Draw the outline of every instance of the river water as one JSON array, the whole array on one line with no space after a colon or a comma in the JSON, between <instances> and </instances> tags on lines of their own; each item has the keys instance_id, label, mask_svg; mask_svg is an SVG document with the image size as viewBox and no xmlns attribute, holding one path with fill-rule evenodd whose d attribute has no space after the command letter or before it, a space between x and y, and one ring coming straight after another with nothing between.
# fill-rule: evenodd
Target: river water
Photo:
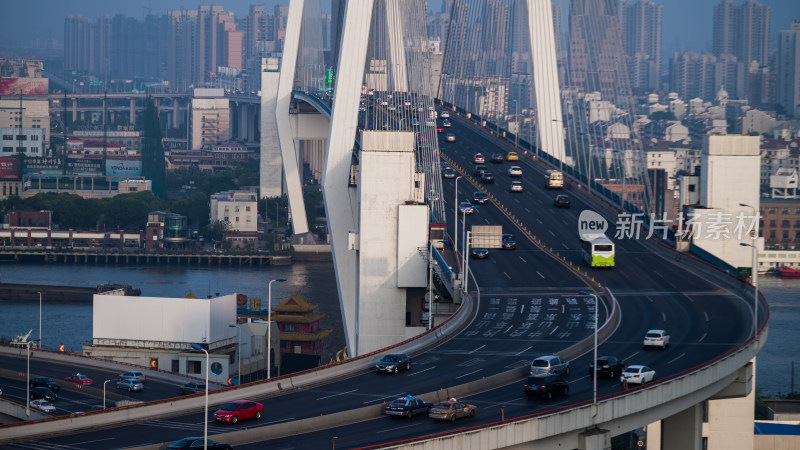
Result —
<instances>
[{"instance_id":1,"label":"river water","mask_svg":"<svg viewBox=\"0 0 800 450\"><path fill-rule=\"evenodd\" d=\"M320 327L334 330L324 341L322 361L327 363L345 344L332 262L297 262L289 266L241 267L147 266L56 265L7 263L0 266L0 278L3 282L79 286L93 286L107 282L126 283L141 289L143 296L164 297L183 297L191 291L199 298L209 295L239 293L262 299L262 305L266 303L268 280L286 277L287 283L273 283L272 292L273 305L281 302L294 293L300 294L309 303L319 305L317 312L325 315ZM770 276L760 276L759 286L770 305L769 337L757 360L757 385L767 396L790 392L791 382L791 364L794 359L797 372L795 390L800 390L800 332L796 326L800 321L800 279L786 279ZM53 349L63 343L67 350L80 350L83 343L92 341L92 306L90 302L69 303L49 301L44 297L42 315L44 348ZM20 302L0 297L0 336L13 337L33 329L33 336L38 337L38 301Z\"/></svg>"}]
</instances>

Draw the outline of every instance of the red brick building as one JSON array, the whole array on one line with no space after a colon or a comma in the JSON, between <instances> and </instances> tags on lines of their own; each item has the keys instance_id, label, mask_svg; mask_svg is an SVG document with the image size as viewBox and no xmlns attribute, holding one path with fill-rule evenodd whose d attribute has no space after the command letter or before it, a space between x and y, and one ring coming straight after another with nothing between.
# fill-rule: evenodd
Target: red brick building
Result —
<instances>
[{"instance_id":1,"label":"red brick building","mask_svg":"<svg viewBox=\"0 0 800 450\"><path fill-rule=\"evenodd\" d=\"M800 249L800 199L762 199L760 203L760 212L761 216L760 229L760 234L764 239L764 245L766 249L772 249L795 250Z\"/></svg>"}]
</instances>

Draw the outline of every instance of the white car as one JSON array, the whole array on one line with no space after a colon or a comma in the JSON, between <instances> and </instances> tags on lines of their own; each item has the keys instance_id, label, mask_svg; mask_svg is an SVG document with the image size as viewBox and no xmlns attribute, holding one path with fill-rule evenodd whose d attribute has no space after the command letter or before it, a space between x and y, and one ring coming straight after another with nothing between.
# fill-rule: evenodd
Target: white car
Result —
<instances>
[{"instance_id":1,"label":"white car","mask_svg":"<svg viewBox=\"0 0 800 450\"><path fill-rule=\"evenodd\" d=\"M46 400L42 399L38 399L30 401L30 406L33 408L49 413L55 413L56 409L53 405Z\"/></svg>"},{"instance_id":2,"label":"white car","mask_svg":"<svg viewBox=\"0 0 800 450\"><path fill-rule=\"evenodd\" d=\"M512 181L510 187L510 192L523 192L523 186L521 181Z\"/></svg>"},{"instance_id":3,"label":"white car","mask_svg":"<svg viewBox=\"0 0 800 450\"><path fill-rule=\"evenodd\" d=\"M650 347L657 347L664 350L669 346L670 342L670 337L668 333L664 330L655 329L653 330L649 330L646 334L643 343L644 349L648 349Z\"/></svg>"},{"instance_id":4,"label":"white car","mask_svg":"<svg viewBox=\"0 0 800 450\"><path fill-rule=\"evenodd\" d=\"M508 170L508 176L511 177L522 177L522 170L520 166L511 166Z\"/></svg>"},{"instance_id":5,"label":"white car","mask_svg":"<svg viewBox=\"0 0 800 450\"><path fill-rule=\"evenodd\" d=\"M452 133L447 133L446 137L446 141L449 142L455 142L456 138L454 134Z\"/></svg>"},{"instance_id":6,"label":"white car","mask_svg":"<svg viewBox=\"0 0 800 450\"><path fill-rule=\"evenodd\" d=\"M446 111L442 111L439 117L443 119L448 119L450 118L450 114Z\"/></svg>"},{"instance_id":7,"label":"white car","mask_svg":"<svg viewBox=\"0 0 800 450\"><path fill-rule=\"evenodd\" d=\"M639 365L631 365L624 369L620 377L620 382L627 381L628 384L637 384L641 385L646 383L651 382L655 379L655 371L647 366Z\"/></svg>"},{"instance_id":8,"label":"white car","mask_svg":"<svg viewBox=\"0 0 800 450\"><path fill-rule=\"evenodd\" d=\"M467 201L468 202L461 202L459 206L459 212L463 214L469 215L474 213L474 209L471 203Z\"/></svg>"}]
</instances>

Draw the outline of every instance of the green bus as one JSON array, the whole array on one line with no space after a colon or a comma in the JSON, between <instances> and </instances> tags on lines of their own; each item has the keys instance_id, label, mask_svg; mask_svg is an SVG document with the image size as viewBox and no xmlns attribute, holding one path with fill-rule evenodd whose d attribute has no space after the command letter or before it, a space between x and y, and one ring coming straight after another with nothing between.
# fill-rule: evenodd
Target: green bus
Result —
<instances>
[{"instance_id":1,"label":"green bus","mask_svg":"<svg viewBox=\"0 0 800 450\"><path fill-rule=\"evenodd\" d=\"M592 235L584 236L581 241L581 252L583 260L592 267L614 267L615 263L615 244L603 234Z\"/></svg>"}]
</instances>

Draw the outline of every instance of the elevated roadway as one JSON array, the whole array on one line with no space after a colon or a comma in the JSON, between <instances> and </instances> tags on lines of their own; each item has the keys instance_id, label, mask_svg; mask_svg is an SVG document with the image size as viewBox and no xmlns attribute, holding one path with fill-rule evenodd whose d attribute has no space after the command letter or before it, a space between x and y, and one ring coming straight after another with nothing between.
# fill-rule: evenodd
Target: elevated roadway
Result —
<instances>
[{"instance_id":1,"label":"elevated roadway","mask_svg":"<svg viewBox=\"0 0 800 450\"><path fill-rule=\"evenodd\" d=\"M714 276L712 269L646 241L617 241L617 267L611 270L587 271L579 260L576 215L593 200L567 186L564 192L572 195L572 209L552 209L553 192L542 189L543 178L531 161L523 161L525 191L521 194L508 194L505 173L509 163L495 166L496 184L484 187L493 200L468 219L468 224L499 224L516 235L517 251L492 251L488 260L472 261L470 266L481 292L474 291L475 313L455 337L422 353L415 351L412 370L390 378L376 375L369 368L376 355L349 363L359 365L358 373L334 375L335 381L304 385L302 390L279 388L273 380L212 398L212 410L232 395L246 396L267 402L269 412L262 420L231 427L212 427L212 433L227 431L214 439L234 443L261 442L245 448L261 448L265 439L272 445L318 448L337 436L337 445L349 447L416 438L422 435L456 431L460 425L438 424L421 417L405 424L379 416L379 404L405 393L428 393L447 396L447 387L472 382L466 400L479 406L478 418L460 424L471 427L493 424L499 419L502 406L506 419L540 413L572 405L565 414L583 414L581 406L592 398L591 382L586 373L590 356L574 358L569 396L549 402L528 402L521 394L522 367L534 356L558 352L586 339L592 331L589 297L575 295L594 281L611 290L619 302L622 323L601 347L599 354L617 354L629 364L647 364L655 369L659 380L681 375L739 347L752 333L752 307L724 275ZM108 448L165 442L202 431L202 413L172 415L169 408L180 409L180 400L150 406L153 416L170 418L147 421L93 432L26 441L10 448L41 448L59 446L78 448ZM454 121L457 142L444 145L444 155L464 173L471 172L471 158L477 150L487 155L508 150L477 128ZM288 424L343 411L350 411L375 405L370 423L362 423L363 416L352 417L356 424L282 439L279 434L293 429ZM672 332L672 345L664 352L642 352L641 337L649 328L664 328ZM737 377L738 361L693 390L710 397L718 383L729 383ZM598 396L620 395L621 385L611 381L599 383ZM481 186L460 180L459 199L465 199ZM663 397L659 384L642 390L649 401ZM671 390L694 402L698 400L675 386L683 381L670 380ZM452 182L445 182L445 199L453 198ZM643 415L638 408L627 409L648 420L660 418ZM738 352L747 361L758 347L750 346L750 353ZM584 419L572 421L573 426L591 426ZM614 432L625 432L636 424L628 423ZM637 390L620 398L629 399L641 394ZM326 371L343 370L335 367L318 371L323 379ZM510 378L488 378L508 372ZM200 404L195 397L192 407L196 412ZM317 423L316 427L327 428L332 425ZM763 308L759 316L768 317Z\"/></svg>"}]
</instances>

